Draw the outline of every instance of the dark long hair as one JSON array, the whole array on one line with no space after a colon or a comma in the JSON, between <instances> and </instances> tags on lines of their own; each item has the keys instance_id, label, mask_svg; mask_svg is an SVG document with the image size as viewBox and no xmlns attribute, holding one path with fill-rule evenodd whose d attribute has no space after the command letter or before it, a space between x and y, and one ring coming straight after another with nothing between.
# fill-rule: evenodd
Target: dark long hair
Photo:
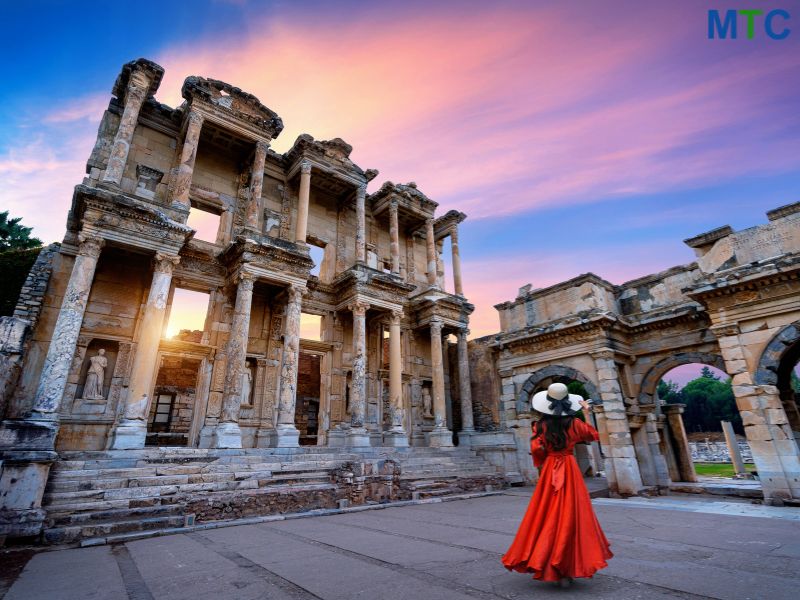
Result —
<instances>
[{"instance_id":1,"label":"dark long hair","mask_svg":"<svg viewBox=\"0 0 800 600\"><path fill-rule=\"evenodd\" d=\"M533 423L533 440L543 435L547 449L556 451L565 449L567 444L567 438L566 433L572 427L574 416L556 416L547 414L543 414L541 419Z\"/></svg>"}]
</instances>

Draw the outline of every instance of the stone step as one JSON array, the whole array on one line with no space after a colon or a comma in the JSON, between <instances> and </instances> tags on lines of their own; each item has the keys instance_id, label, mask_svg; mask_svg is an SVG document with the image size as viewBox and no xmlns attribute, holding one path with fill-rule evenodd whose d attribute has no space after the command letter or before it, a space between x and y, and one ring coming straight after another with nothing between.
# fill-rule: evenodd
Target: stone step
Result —
<instances>
[{"instance_id":1,"label":"stone step","mask_svg":"<svg viewBox=\"0 0 800 600\"><path fill-rule=\"evenodd\" d=\"M55 509L47 511L47 521L50 527L62 527L95 523L105 523L134 518L147 518L177 516L183 516L183 508L179 505L162 505L134 508L123 508L74 513L75 512L61 512Z\"/></svg>"},{"instance_id":2,"label":"stone step","mask_svg":"<svg viewBox=\"0 0 800 600\"><path fill-rule=\"evenodd\" d=\"M44 538L46 542L52 544L77 542L83 539L134 532L140 532L182 527L184 523L184 517L180 515L170 516L126 519L105 523L96 523L81 525L49 528L44 531Z\"/></svg>"}]
</instances>

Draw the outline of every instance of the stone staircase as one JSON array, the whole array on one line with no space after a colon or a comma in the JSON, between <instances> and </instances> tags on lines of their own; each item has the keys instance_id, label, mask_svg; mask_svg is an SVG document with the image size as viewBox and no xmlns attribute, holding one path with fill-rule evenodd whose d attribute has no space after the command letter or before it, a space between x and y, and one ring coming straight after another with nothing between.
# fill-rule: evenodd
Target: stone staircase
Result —
<instances>
[{"instance_id":1,"label":"stone staircase","mask_svg":"<svg viewBox=\"0 0 800 600\"><path fill-rule=\"evenodd\" d=\"M47 516L43 538L47 544L100 543L125 540L178 529L194 523L305 511L347 505L434 497L503 487L504 479L493 466L468 449L409 448L373 448L358 450L318 447L233 450L172 448L95 452L64 452L52 468L43 501Z\"/></svg>"}]
</instances>

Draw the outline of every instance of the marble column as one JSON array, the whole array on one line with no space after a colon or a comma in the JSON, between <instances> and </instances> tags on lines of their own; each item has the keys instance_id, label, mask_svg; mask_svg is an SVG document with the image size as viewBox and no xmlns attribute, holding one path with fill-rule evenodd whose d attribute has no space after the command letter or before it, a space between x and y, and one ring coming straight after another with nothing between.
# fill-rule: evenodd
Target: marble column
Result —
<instances>
[{"instance_id":1,"label":"marble column","mask_svg":"<svg viewBox=\"0 0 800 600\"><path fill-rule=\"evenodd\" d=\"M426 240L427 262L427 279L430 287L437 287L437 265L436 246L434 236L434 232L433 219L426 219Z\"/></svg>"},{"instance_id":2,"label":"marble column","mask_svg":"<svg viewBox=\"0 0 800 600\"><path fill-rule=\"evenodd\" d=\"M300 171L300 183L298 197L298 208L295 239L297 243L306 244L308 216L310 197L310 180L312 167L310 162L304 160L301 162Z\"/></svg>"},{"instance_id":3,"label":"marble column","mask_svg":"<svg viewBox=\"0 0 800 600\"><path fill-rule=\"evenodd\" d=\"M357 264L366 264L366 210L365 208L366 184L358 187L356 194L356 260Z\"/></svg>"},{"instance_id":4,"label":"marble column","mask_svg":"<svg viewBox=\"0 0 800 600\"><path fill-rule=\"evenodd\" d=\"M265 161L268 145L266 142L258 141L255 146L249 190L249 201L247 206L246 219L246 228L250 233L260 234L259 222L262 209L262 204L261 200L263 183Z\"/></svg>"},{"instance_id":5,"label":"marble column","mask_svg":"<svg viewBox=\"0 0 800 600\"><path fill-rule=\"evenodd\" d=\"M353 366L350 398L351 420L351 427L346 436L346 442L348 446L362 447L370 445L370 437L365 427L366 413L366 313L370 305L362 301L357 301L348 306L353 316Z\"/></svg>"},{"instance_id":6,"label":"marble column","mask_svg":"<svg viewBox=\"0 0 800 600\"><path fill-rule=\"evenodd\" d=\"M399 275L400 271L399 229L398 204L396 200L392 200L389 207L390 225L390 243L391 265L391 273L395 275Z\"/></svg>"},{"instance_id":7,"label":"marble column","mask_svg":"<svg viewBox=\"0 0 800 600\"><path fill-rule=\"evenodd\" d=\"M603 406L603 421L607 434L607 445L604 449L606 460L606 472L614 472L616 490L612 488L612 482L608 481L611 491L624 496L636 495L642 489L643 485L628 421L627 413L619 380L619 374L612 350L601 350L592 354L599 383L599 391Z\"/></svg>"},{"instance_id":8,"label":"marble column","mask_svg":"<svg viewBox=\"0 0 800 600\"><path fill-rule=\"evenodd\" d=\"M293 285L287 289L288 296L285 314L285 321L284 338L280 382L277 429L277 447L299 447L299 432L295 425L295 415L300 343L300 322L302 305L303 289Z\"/></svg>"},{"instance_id":9,"label":"marble column","mask_svg":"<svg viewBox=\"0 0 800 600\"><path fill-rule=\"evenodd\" d=\"M79 248L56 321L42 369L38 386L34 397L31 420L49 422L52 426L44 425L51 430L52 436L43 443L52 447L55 441L59 410L76 347L97 264L104 242L100 239L81 235Z\"/></svg>"},{"instance_id":10,"label":"marble column","mask_svg":"<svg viewBox=\"0 0 800 600\"><path fill-rule=\"evenodd\" d=\"M726 373L732 377L732 388L738 409L742 417L746 437L751 450L766 502L778 504L787 499L800 499L800 453L777 387L769 384L758 384L749 370L738 324L733 322L711 326L711 330L717 338L726 369Z\"/></svg>"},{"instance_id":11,"label":"marble column","mask_svg":"<svg viewBox=\"0 0 800 600\"><path fill-rule=\"evenodd\" d=\"M432 372L432 385L434 416L435 422L434 428L429 435L429 446L436 447L448 447L453 446L452 433L447 426L444 376L442 335L443 323L440 319L435 318L430 321Z\"/></svg>"},{"instance_id":12,"label":"marble column","mask_svg":"<svg viewBox=\"0 0 800 600\"><path fill-rule=\"evenodd\" d=\"M181 156L173 191L172 203L181 207L188 211L190 207L189 195L202 125L204 120L202 115L191 109L187 118L187 125L181 152Z\"/></svg>"},{"instance_id":13,"label":"marble column","mask_svg":"<svg viewBox=\"0 0 800 600\"><path fill-rule=\"evenodd\" d=\"M157 253L154 260L154 270L151 285L139 328L139 336L136 344L122 418L113 433L112 449L128 449L143 448L145 444L150 396L156 375L156 365L166 309L174 266L179 262L179 256Z\"/></svg>"},{"instance_id":14,"label":"marble column","mask_svg":"<svg viewBox=\"0 0 800 600\"><path fill-rule=\"evenodd\" d=\"M681 416L684 411L685 405L681 404L664 404L661 409L667 418L667 424L672 437L671 441L676 460L681 481L696 482L697 478L685 429L682 416Z\"/></svg>"},{"instance_id":15,"label":"marble column","mask_svg":"<svg viewBox=\"0 0 800 600\"><path fill-rule=\"evenodd\" d=\"M242 448L241 431L238 423L242 397L242 386L249 335L249 328L255 276L246 272L239 272L237 279L237 286L234 312L226 348L225 386L220 420L215 429L213 445L216 448Z\"/></svg>"},{"instance_id":16,"label":"marble column","mask_svg":"<svg viewBox=\"0 0 800 600\"><path fill-rule=\"evenodd\" d=\"M468 446L470 443L471 434L475 432L474 423L472 401L467 337L470 332L466 329L462 329L457 332L457 345L459 389L462 429L458 434L460 445Z\"/></svg>"},{"instance_id":17,"label":"marble column","mask_svg":"<svg viewBox=\"0 0 800 600\"><path fill-rule=\"evenodd\" d=\"M125 105L113 143L106 170L103 177L103 182L120 186L141 107L146 97L151 82L148 76L140 71L133 71L130 76L125 97Z\"/></svg>"},{"instance_id":18,"label":"marble column","mask_svg":"<svg viewBox=\"0 0 800 600\"><path fill-rule=\"evenodd\" d=\"M722 427L732 464L736 475L746 475L747 471L744 464L735 433L731 422L727 421L721 421Z\"/></svg>"},{"instance_id":19,"label":"marble column","mask_svg":"<svg viewBox=\"0 0 800 600\"><path fill-rule=\"evenodd\" d=\"M401 326L402 312L392 310L390 322L389 357L389 401L391 413L392 427L384 436L384 442L386 446L405 447L409 445L407 433L404 427L405 419L405 409L402 394L402 376L403 372L401 342Z\"/></svg>"},{"instance_id":20,"label":"marble column","mask_svg":"<svg viewBox=\"0 0 800 600\"><path fill-rule=\"evenodd\" d=\"M456 226L453 226L450 230L451 245L454 286L455 295L464 296L463 290L461 268L460 255L458 241L458 230Z\"/></svg>"}]
</instances>

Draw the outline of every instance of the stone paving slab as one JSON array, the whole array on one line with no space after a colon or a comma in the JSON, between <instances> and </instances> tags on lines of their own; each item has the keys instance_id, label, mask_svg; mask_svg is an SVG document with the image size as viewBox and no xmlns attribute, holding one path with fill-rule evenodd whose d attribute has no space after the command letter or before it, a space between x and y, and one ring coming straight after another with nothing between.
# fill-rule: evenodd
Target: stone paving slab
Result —
<instances>
[{"instance_id":1,"label":"stone paving slab","mask_svg":"<svg viewBox=\"0 0 800 600\"><path fill-rule=\"evenodd\" d=\"M797 509L674 497L620 500L597 499L593 503L615 553L609 567L590 580L580 580L568 591L532 580L529 576L507 572L498 560L512 539L530 498L531 489L515 489L507 493L452 502L420 504L211 529L99 547L47 552L34 555L4 597L11 600L89 599L183 600L228 599L356 599L417 600L551 598L633 599L716 598L727 600L794 599L800 586L800 526Z\"/></svg>"}]
</instances>

